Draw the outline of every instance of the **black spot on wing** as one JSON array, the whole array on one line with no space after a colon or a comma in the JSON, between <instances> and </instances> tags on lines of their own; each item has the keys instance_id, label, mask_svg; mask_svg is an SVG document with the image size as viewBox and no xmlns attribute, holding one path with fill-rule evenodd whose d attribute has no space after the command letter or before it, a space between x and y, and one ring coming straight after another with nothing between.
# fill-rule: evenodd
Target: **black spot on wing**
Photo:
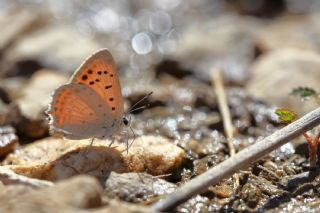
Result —
<instances>
[{"instance_id":1,"label":"black spot on wing","mask_svg":"<svg viewBox=\"0 0 320 213\"><path fill-rule=\"evenodd\" d=\"M82 77L82 80L87 80L88 78L88 77L85 73Z\"/></svg>"}]
</instances>

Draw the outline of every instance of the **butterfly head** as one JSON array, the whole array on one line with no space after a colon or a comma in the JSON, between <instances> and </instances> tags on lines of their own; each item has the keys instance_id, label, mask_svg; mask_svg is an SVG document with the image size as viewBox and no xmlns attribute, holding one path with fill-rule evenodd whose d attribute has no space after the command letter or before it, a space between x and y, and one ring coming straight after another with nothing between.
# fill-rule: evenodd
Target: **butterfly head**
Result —
<instances>
[{"instance_id":1,"label":"butterfly head","mask_svg":"<svg viewBox=\"0 0 320 213\"><path fill-rule=\"evenodd\" d=\"M126 126L130 125L131 121L131 117L127 118L129 117L125 116L123 118L123 124Z\"/></svg>"}]
</instances>

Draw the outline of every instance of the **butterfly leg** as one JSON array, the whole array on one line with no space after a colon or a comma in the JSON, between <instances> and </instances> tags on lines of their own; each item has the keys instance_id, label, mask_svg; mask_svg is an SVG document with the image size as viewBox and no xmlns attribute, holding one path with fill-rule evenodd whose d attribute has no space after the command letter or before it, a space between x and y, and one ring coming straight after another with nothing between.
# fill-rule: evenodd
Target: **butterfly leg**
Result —
<instances>
[{"instance_id":1,"label":"butterfly leg","mask_svg":"<svg viewBox=\"0 0 320 213\"><path fill-rule=\"evenodd\" d=\"M90 143L89 147L92 147L93 143L95 138L93 137Z\"/></svg>"},{"instance_id":2,"label":"butterfly leg","mask_svg":"<svg viewBox=\"0 0 320 213\"><path fill-rule=\"evenodd\" d=\"M129 145L129 139L127 137L126 144L126 151L128 155Z\"/></svg>"},{"instance_id":3,"label":"butterfly leg","mask_svg":"<svg viewBox=\"0 0 320 213\"><path fill-rule=\"evenodd\" d=\"M115 140L113 136L111 139L110 145L109 143L109 147L111 147Z\"/></svg>"},{"instance_id":4,"label":"butterfly leg","mask_svg":"<svg viewBox=\"0 0 320 213\"><path fill-rule=\"evenodd\" d=\"M133 143L135 140L136 136L131 126L129 126L130 129L133 135L133 139L131 143L129 143L129 138L127 133L126 142L126 149L128 155L128 153L129 148L133 145Z\"/></svg>"},{"instance_id":5,"label":"butterfly leg","mask_svg":"<svg viewBox=\"0 0 320 213\"><path fill-rule=\"evenodd\" d=\"M86 157L88 153L90 148L92 147L93 143L95 138L93 137L91 140L90 144L88 144L90 145L86 147L85 155Z\"/></svg>"},{"instance_id":6,"label":"butterfly leg","mask_svg":"<svg viewBox=\"0 0 320 213\"><path fill-rule=\"evenodd\" d=\"M130 144L129 146L128 144L128 140L127 143L127 151L128 153L128 149L132 146L134 141L135 141L136 137L135 133L131 126L129 126L130 129L133 135L133 139L131 143Z\"/></svg>"}]
</instances>

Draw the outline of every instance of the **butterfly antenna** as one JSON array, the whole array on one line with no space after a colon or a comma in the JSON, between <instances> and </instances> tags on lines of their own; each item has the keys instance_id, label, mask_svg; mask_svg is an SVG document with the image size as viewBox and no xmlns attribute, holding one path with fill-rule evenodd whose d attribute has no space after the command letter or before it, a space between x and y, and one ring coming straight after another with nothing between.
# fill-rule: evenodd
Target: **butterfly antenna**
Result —
<instances>
[{"instance_id":1,"label":"butterfly antenna","mask_svg":"<svg viewBox=\"0 0 320 213\"><path fill-rule=\"evenodd\" d=\"M134 111L135 110L139 109L139 108L136 109L133 108L143 101L148 98L154 93L152 92L150 92L150 93L146 95L137 102L132 106L131 107L129 111L130 112ZM140 106L140 108L140 110L141 108Z\"/></svg>"},{"instance_id":2,"label":"butterfly antenna","mask_svg":"<svg viewBox=\"0 0 320 213\"><path fill-rule=\"evenodd\" d=\"M130 113L138 110L148 108L146 107L150 106L150 104L146 104L148 105L143 106L133 109L130 111L128 112Z\"/></svg>"}]
</instances>

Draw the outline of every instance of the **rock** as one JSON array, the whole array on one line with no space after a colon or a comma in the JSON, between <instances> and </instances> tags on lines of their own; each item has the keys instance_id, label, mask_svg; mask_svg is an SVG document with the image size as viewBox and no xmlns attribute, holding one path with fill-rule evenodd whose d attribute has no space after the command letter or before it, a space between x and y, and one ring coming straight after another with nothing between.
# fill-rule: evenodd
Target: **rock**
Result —
<instances>
[{"instance_id":1,"label":"rock","mask_svg":"<svg viewBox=\"0 0 320 213\"><path fill-rule=\"evenodd\" d=\"M273 182L269 181L263 177L252 175L250 175L247 183L253 184L257 187L258 187L261 192L265 195L274 196L278 194L280 194L284 192L284 191L285 190L278 186L276 182ZM255 193L257 192L252 192Z\"/></svg>"},{"instance_id":2,"label":"rock","mask_svg":"<svg viewBox=\"0 0 320 213\"><path fill-rule=\"evenodd\" d=\"M255 34L260 27L260 23L256 20L249 17L244 18L228 14L203 23L190 25L182 32L177 49L169 59L181 62L180 69L189 70L193 70L195 75L206 81L211 80L211 72L214 67L221 68L225 73L226 80L241 82L247 78L247 68L253 59L254 55L253 47Z\"/></svg>"},{"instance_id":3,"label":"rock","mask_svg":"<svg viewBox=\"0 0 320 213\"><path fill-rule=\"evenodd\" d=\"M220 156L217 154L211 154L213 155L208 155L199 159L194 161L194 166L193 173L194 171L194 176L197 176L201 174L206 172L211 167L213 167L217 165L225 159L222 158L226 156Z\"/></svg>"},{"instance_id":4,"label":"rock","mask_svg":"<svg viewBox=\"0 0 320 213\"><path fill-rule=\"evenodd\" d=\"M25 140L33 140L45 137L48 135L48 125L47 121L43 118L44 119L29 119L24 117L24 118L19 124L17 127L17 131L19 132L19 136L21 134Z\"/></svg>"},{"instance_id":5,"label":"rock","mask_svg":"<svg viewBox=\"0 0 320 213\"><path fill-rule=\"evenodd\" d=\"M228 198L232 196L234 192L233 188L229 185L224 184L222 185L213 186L211 190L218 196L216 197L223 198Z\"/></svg>"},{"instance_id":6,"label":"rock","mask_svg":"<svg viewBox=\"0 0 320 213\"><path fill-rule=\"evenodd\" d=\"M3 102L5 104L9 104L11 101L11 99L9 95L5 89L1 87L0 88L0 102Z\"/></svg>"},{"instance_id":7,"label":"rock","mask_svg":"<svg viewBox=\"0 0 320 213\"><path fill-rule=\"evenodd\" d=\"M16 134L15 133L15 129L10 126L0 126L0 157L4 157L14 149L18 143L18 138Z\"/></svg>"},{"instance_id":8,"label":"rock","mask_svg":"<svg viewBox=\"0 0 320 213\"><path fill-rule=\"evenodd\" d=\"M28 145L12 154L8 155L2 164L15 165L10 168L15 172L29 177L47 180L55 181L67 178L82 173L90 174L101 179L105 177L110 171L114 170L122 173L126 168L123 163L121 157L121 152L115 148L108 147L109 142L95 141L92 147L88 148L90 141L88 140L75 141L53 138L46 138Z\"/></svg>"},{"instance_id":9,"label":"rock","mask_svg":"<svg viewBox=\"0 0 320 213\"><path fill-rule=\"evenodd\" d=\"M254 16L267 18L271 18L276 16L280 14L286 10L287 8L287 2L283 0L271 1L265 0L261 0L258 4L254 4L251 0L236 0L232 1L225 1L225 3L229 5L227 6L234 9L241 14Z\"/></svg>"},{"instance_id":10,"label":"rock","mask_svg":"<svg viewBox=\"0 0 320 213\"><path fill-rule=\"evenodd\" d=\"M74 71L85 58L101 47L91 39L89 39L83 36L74 28L70 28L70 26L59 24L52 24L32 32L25 36L13 45L7 52L5 60L13 64L14 62L33 59L39 60L42 64L62 70L67 71Z\"/></svg>"},{"instance_id":11,"label":"rock","mask_svg":"<svg viewBox=\"0 0 320 213\"><path fill-rule=\"evenodd\" d=\"M88 147L90 140L68 140L53 138L47 138L28 145L12 154L9 154L3 162L4 165L12 165L11 169L15 172L29 177L54 181L64 179L82 173L89 174L103 180L111 171L115 171L119 173L128 172L142 172L146 171L150 173L159 175L169 173L179 166L182 162L184 158L184 151L171 143L163 137L144 136L137 138L129 150L128 155L126 152L126 144L115 142L113 146L109 147L110 141L95 140L92 147Z\"/></svg>"},{"instance_id":12,"label":"rock","mask_svg":"<svg viewBox=\"0 0 320 213\"><path fill-rule=\"evenodd\" d=\"M23 185L1 185L0 183L0 198L11 197L9 198L20 196L23 194L27 194L33 191L35 189L31 186ZM0 210L4 210L1 208L0 206Z\"/></svg>"},{"instance_id":13,"label":"rock","mask_svg":"<svg viewBox=\"0 0 320 213\"><path fill-rule=\"evenodd\" d=\"M318 79L320 79L320 74L319 70L320 64L320 54L311 51L288 48L273 51L260 57L251 67L251 77L246 88L249 94L256 98L260 99L271 105L292 109L301 116L306 113L319 106L312 100L301 103L300 98L289 95L290 92L295 88L300 86L313 88L319 91L319 84Z\"/></svg>"},{"instance_id":14,"label":"rock","mask_svg":"<svg viewBox=\"0 0 320 213\"><path fill-rule=\"evenodd\" d=\"M59 86L67 82L67 76L63 75L51 70L42 70L33 74L29 82L24 86L19 89L21 91L18 99L4 107L3 113L0 109L0 124L6 124L13 125L17 130L18 134L30 139L44 138L48 133L48 124L46 121L46 116L44 112L46 110L51 99L51 96L54 90Z\"/></svg>"},{"instance_id":15,"label":"rock","mask_svg":"<svg viewBox=\"0 0 320 213\"><path fill-rule=\"evenodd\" d=\"M298 16L290 17L278 19L269 26L260 31L257 35L256 41L256 45L259 51L260 52L264 53L272 50L286 48L290 48L305 49L314 50L314 46L310 42L306 40L307 38L304 31L302 29L305 25L307 19L303 16Z\"/></svg>"},{"instance_id":16,"label":"rock","mask_svg":"<svg viewBox=\"0 0 320 213\"><path fill-rule=\"evenodd\" d=\"M164 61L163 61L156 66L155 69L155 74L158 79L159 77L160 76L166 74L173 76L177 78L183 78L189 76L193 74L190 70L184 69L181 68L179 63L177 61L173 61L168 59Z\"/></svg>"},{"instance_id":17,"label":"rock","mask_svg":"<svg viewBox=\"0 0 320 213\"><path fill-rule=\"evenodd\" d=\"M39 19L39 13L29 10L13 10L13 11L2 13L0 15L0 27L2 31L0 38L0 50L2 50L6 48L15 40L29 29L37 22L42 19Z\"/></svg>"},{"instance_id":18,"label":"rock","mask_svg":"<svg viewBox=\"0 0 320 213\"><path fill-rule=\"evenodd\" d=\"M86 212L97 213L102 212L106 213L117 212L153 212L146 207L142 206L128 204L102 197L102 188L98 181L91 177L83 175L59 182L53 186L35 190L29 187L21 185L19 186L0 186L0 212L8 212L17 213L22 211L27 213L40 212L46 212L50 213L59 212Z\"/></svg>"},{"instance_id":19,"label":"rock","mask_svg":"<svg viewBox=\"0 0 320 213\"><path fill-rule=\"evenodd\" d=\"M250 208L255 208L259 203L262 196L263 198L263 195L260 189L255 185L251 183L247 183L243 185L242 190L244 201Z\"/></svg>"},{"instance_id":20,"label":"rock","mask_svg":"<svg viewBox=\"0 0 320 213\"><path fill-rule=\"evenodd\" d=\"M23 90L25 86L29 81L29 79L22 77L18 76L20 77L1 78L0 79L0 84L3 89L7 92L12 101L13 101L21 97L23 93ZM9 102L11 103L13 102Z\"/></svg>"},{"instance_id":21,"label":"rock","mask_svg":"<svg viewBox=\"0 0 320 213\"><path fill-rule=\"evenodd\" d=\"M159 178L155 177L145 173L130 173L118 174L112 171L105 184L105 188L104 193L109 197L114 198L118 198L125 201L138 203L139 202L150 202L150 201L154 202L155 200L160 198L160 196L171 193L176 189L176 185L168 182Z\"/></svg>"},{"instance_id":22,"label":"rock","mask_svg":"<svg viewBox=\"0 0 320 213\"><path fill-rule=\"evenodd\" d=\"M98 182L94 178L83 176L75 177L75 178L58 183L53 187L49 187L39 190L35 190L28 193L23 193L14 197L6 196L1 197L1 202L0 212L7 212L10 208L10 212L20 212L22 208L24 212L38 212L45 208L46 212L66 212L77 209L85 209L90 208L97 207L101 206L101 196L102 189Z\"/></svg>"},{"instance_id":23,"label":"rock","mask_svg":"<svg viewBox=\"0 0 320 213\"><path fill-rule=\"evenodd\" d=\"M19 123L23 118L23 117L19 108L17 104L13 103L9 104L5 104L0 101L0 125L15 125Z\"/></svg>"},{"instance_id":24,"label":"rock","mask_svg":"<svg viewBox=\"0 0 320 213\"><path fill-rule=\"evenodd\" d=\"M278 181L272 182L267 180L263 177L250 174L246 182L242 187L240 191L238 192L243 199L243 203L244 201L248 207L255 211L255 210L264 208L269 205L268 202L273 202L273 206L275 201L271 198L276 197L278 196L276 195L283 195L288 192L283 189L278 185Z\"/></svg>"},{"instance_id":25,"label":"rock","mask_svg":"<svg viewBox=\"0 0 320 213\"><path fill-rule=\"evenodd\" d=\"M168 174L181 165L182 161L184 160L185 154L183 150L175 145L165 138L160 136L142 136L144 137L137 138L131 147L127 156L123 159L125 163L128 167L128 171L133 172L147 172L154 175L159 175Z\"/></svg>"},{"instance_id":26,"label":"rock","mask_svg":"<svg viewBox=\"0 0 320 213\"><path fill-rule=\"evenodd\" d=\"M105 199L105 201L108 205L102 208L96 210L92 210L92 213L115 213L113 212L122 213L156 213L153 210L145 206L139 205L135 205L124 202L119 201L115 199L116 200L111 200Z\"/></svg>"},{"instance_id":27,"label":"rock","mask_svg":"<svg viewBox=\"0 0 320 213\"><path fill-rule=\"evenodd\" d=\"M255 44L257 48L260 53L264 53L273 50L285 48L294 48L299 49L310 50L320 52L320 47L319 42L320 28L319 21L320 13L316 13L308 16L303 15L301 16L285 16L281 18L274 20L269 26L262 29L257 35Z\"/></svg>"},{"instance_id":28,"label":"rock","mask_svg":"<svg viewBox=\"0 0 320 213\"><path fill-rule=\"evenodd\" d=\"M208 197L197 195L190 199L186 202L177 207L177 212L195 212L195 210L199 211L200 212L218 212L219 206L218 204L217 204L210 206L210 202L211 202Z\"/></svg>"},{"instance_id":29,"label":"rock","mask_svg":"<svg viewBox=\"0 0 320 213\"><path fill-rule=\"evenodd\" d=\"M14 127L16 131L17 135L21 136L24 139L32 139L39 138L43 137L48 134L48 123L43 119L44 115L39 112L38 117L37 119L30 119L25 117L22 113L18 105L19 104L17 104L13 102L7 105L3 104L0 100L0 126L2 125L6 125Z\"/></svg>"},{"instance_id":30,"label":"rock","mask_svg":"<svg viewBox=\"0 0 320 213\"><path fill-rule=\"evenodd\" d=\"M57 73L57 71L49 70L41 70L33 74L28 84L23 89L22 97L17 100L17 102L20 107L23 114L27 117L31 119L43 119L43 112L48 106L51 100L51 96L54 90L63 84L67 82L68 76Z\"/></svg>"},{"instance_id":31,"label":"rock","mask_svg":"<svg viewBox=\"0 0 320 213\"><path fill-rule=\"evenodd\" d=\"M15 185L15 186L19 185L28 186L34 188L44 188L49 186L53 186L53 183L48 181L35 179L26 177L22 175L19 175L15 173L7 166L0 166L0 182L5 185Z\"/></svg>"}]
</instances>

